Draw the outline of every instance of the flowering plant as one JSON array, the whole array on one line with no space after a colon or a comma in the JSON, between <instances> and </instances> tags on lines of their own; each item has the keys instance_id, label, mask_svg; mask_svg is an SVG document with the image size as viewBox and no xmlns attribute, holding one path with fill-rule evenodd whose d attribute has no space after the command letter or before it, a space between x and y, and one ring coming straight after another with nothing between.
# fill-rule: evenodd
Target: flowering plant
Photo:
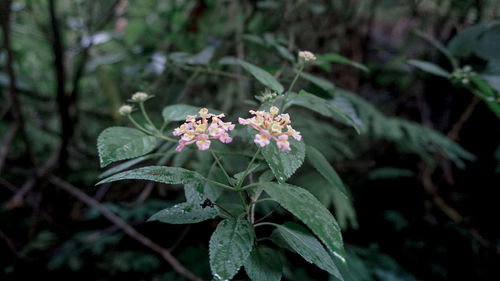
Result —
<instances>
[{"instance_id":1,"label":"flowering plant","mask_svg":"<svg viewBox=\"0 0 500 281\"><path fill-rule=\"evenodd\" d=\"M186 202L165 209L152 216L149 220L173 224L195 223L216 218L221 219L211 237L209 244L211 269L214 280L228 280L234 277L242 266L251 280L264 280L261 276L267 276L271 280L279 280L282 274L281 253L277 248L290 249L342 281L347 264L339 225L334 217L322 203L306 189L286 182L303 165L305 158L324 177L342 200L349 201L346 190L337 174L320 151L312 146L306 145L300 132L292 127L293 114L286 111L291 107L297 106L312 110L323 115L338 118L357 129L357 125L347 113L328 101L303 91L296 94L293 89L306 64L317 59L311 52L301 51L297 63L297 72L287 91L272 75L252 64L242 61L237 62L259 81L269 88L260 99L262 103L259 109L249 111L252 117L248 118L230 116L229 120L238 120L238 125L223 120L226 116L213 110L186 105L170 105L163 110L164 124L158 128L150 118L143 104L152 97L144 93L135 93L130 101L137 104L142 114L143 124L134 118L134 108L129 105L121 106L119 113L127 117L136 128L112 127L103 131L98 139L98 148L102 167L119 160L142 157L156 149L158 155L169 157L173 154L182 154L197 149L203 153L208 150L214 162L211 167L203 172L165 165L148 166L125 171L130 165L117 166L99 184L131 179L139 179L184 186ZM267 220L278 206L292 213L303 225L293 221L278 224ZM258 237L254 229L265 226L275 228L273 233L260 232ZM239 200L240 207L234 207L233 199ZM177 126L170 126L172 122L185 121ZM230 157L239 157L237 161L232 161Z\"/></svg>"}]
</instances>

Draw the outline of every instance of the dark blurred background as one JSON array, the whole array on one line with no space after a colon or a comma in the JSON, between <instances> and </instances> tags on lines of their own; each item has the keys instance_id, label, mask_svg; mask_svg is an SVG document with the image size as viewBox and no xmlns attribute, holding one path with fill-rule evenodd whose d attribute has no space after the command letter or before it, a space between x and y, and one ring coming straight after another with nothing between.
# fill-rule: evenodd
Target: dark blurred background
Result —
<instances>
[{"instance_id":1,"label":"dark blurred background","mask_svg":"<svg viewBox=\"0 0 500 281\"><path fill-rule=\"evenodd\" d=\"M500 29L494 26L500 14L500 0L421 0L309 1L145 0L139 1L113 0L0 0L1 37L0 62L0 280L25 280L29 278L87 280L183 280L158 252L141 244L141 239L150 239L171 253L187 268L209 281L208 240L217 222L206 222L189 226L145 222L150 215L181 200L183 193L179 187L135 181L94 187L101 172L95 141L102 130L113 125L128 125L127 121L117 114L117 110L135 91L144 91L156 97L147 104L155 122L161 122L161 109L168 104L182 103L216 108L228 113L241 113L256 104L254 98L262 89L261 85L242 78L244 71L231 72L219 63L221 58L231 56L246 60L267 70L288 85L292 78L290 58L300 50L309 50L318 55L335 53L366 66L367 71L348 64L313 65L307 71L363 99L367 106L355 108L374 128L358 136L344 126L319 117L316 125L331 128L331 135L324 140L325 153L351 191L354 208L331 209L341 222L351 270L357 280L500 280L500 206L497 195L500 167L500 120L486 105L465 88L420 70L407 63L411 59L429 61L451 72L453 67L434 42L439 42L459 55L460 66L471 65L476 72L487 73L489 83L498 92L500 77ZM416 148L411 137L391 137L391 129L407 120L441 133L476 157L471 161L430 149L424 152ZM328 280L329 276L290 254L283 280ZM479 25L488 26L489 34L465 39L451 47L450 40L468 28ZM170 165L196 168L198 155L191 154L164 160ZM123 232L116 224L116 216L138 233ZM299 169L293 180L308 179ZM319 90L303 81L302 85L320 94ZM480 46L470 51L476 40ZM245 280L244 272L235 278Z\"/></svg>"}]
</instances>

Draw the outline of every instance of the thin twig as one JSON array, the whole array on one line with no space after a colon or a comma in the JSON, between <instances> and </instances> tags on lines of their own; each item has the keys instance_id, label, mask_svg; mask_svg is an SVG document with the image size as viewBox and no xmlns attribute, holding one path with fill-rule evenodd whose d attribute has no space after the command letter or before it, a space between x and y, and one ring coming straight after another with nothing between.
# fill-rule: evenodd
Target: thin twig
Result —
<instances>
[{"instance_id":1,"label":"thin twig","mask_svg":"<svg viewBox=\"0 0 500 281\"><path fill-rule=\"evenodd\" d=\"M16 77L14 69L14 60L13 53L10 41L10 6L11 2L10 0L0 1L0 22L3 33L3 45L6 51L7 57L6 66L9 79L9 95L11 106L11 111L14 118L18 124L22 139L24 143L28 158L33 166L35 162L34 154L33 154L28 136L25 126L25 118L22 112L17 90L16 89Z\"/></svg>"},{"instance_id":2,"label":"thin twig","mask_svg":"<svg viewBox=\"0 0 500 281\"><path fill-rule=\"evenodd\" d=\"M13 124L5 134L2 141L0 148L0 175L2 171L7 157L7 156L10 146L19 128L19 124Z\"/></svg>"},{"instance_id":3,"label":"thin twig","mask_svg":"<svg viewBox=\"0 0 500 281\"><path fill-rule=\"evenodd\" d=\"M71 102L71 96L65 91L66 79L66 73L64 65L64 48L60 29L61 25L56 15L55 0L49 0L49 6L50 22L52 33L51 41L54 58L54 67L57 84L56 93L56 97L61 125L62 134L59 152L59 161L62 167L66 167L68 155L68 146L71 138L74 132L73 120L75 111Z\"/></svg>"},{"instance_id":4,"label":"thin twig","mask_svg":"<svg viewBox=\"0 0 500 281\"><path fill-rule=\"evenodd\" d=\"M182 276L193 281L201 281L202 279L184 267L168 250L157 244L147 237L140 233L126 222L110 211L103 205L78 189L78 188L67 182L52 175L49 180L53 184L69 193L86 204L96 209L107 219L117 226L128 235L143 245L149 248L163 257L167 263L169 263L173 268L176 271Z\"/></svg>"},{"instance_id":5,"label":"thin twig","mask_svg":"<svg viewBox=\"0 0 500 281\"><path fill-rule=\"evenodd\" d=\"M461 115L459 119L454 125L450 131L447 135L451 140L457 140L459 136L459 134L464 125L470 118L480 101L480 99L476 96L474 96L474 97L463 113Z\"/></svg>"}]
</instances>

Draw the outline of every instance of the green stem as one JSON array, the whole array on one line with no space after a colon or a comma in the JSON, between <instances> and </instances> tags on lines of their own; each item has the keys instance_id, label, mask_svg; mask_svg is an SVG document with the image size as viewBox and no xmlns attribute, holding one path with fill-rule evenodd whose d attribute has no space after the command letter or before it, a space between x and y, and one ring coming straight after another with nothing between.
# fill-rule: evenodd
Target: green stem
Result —
<instances>
[{"instance_id":1,"label":"green stem","mask_svg":"<svg viewBox=\"0 0 500 281\"><path fill-rule=\"evenodd\" d=\"M280 225L268 222L262 222L260 223L254 224L254 227L257 227L267 225L276 227L280 227Z\"/></svg>"},{"instance_id":2,"label":"green stem","mask_svg":"<svg viewBox=\"0 0 500 281\"><path fill-rule=\"evenodd\" d=\"M144 106L144 102L139 102L139 106L144 117L147 122L156 130L157 130L156 127L150 119L146 111Z\"/></svg>"},{"instance_id":3,"label":"green stem","mask_svg":"<svg viewBox=\"0 0 500 281\"><path fill-rule=\"evenodd\" d=\"M238 189L239 190L244 190L254 187L258 186L262 183L251 183L253 184L249 184Z\"/></svg>"},{"instance_id":4,"label":"green stem","mask_svg":"<svg viewBox=\"0 0 500 281\"><path fill-rule=\"evenodd\" d=\"M157 137L168 141L177 143L178 141L178 140L165 136L161 134L155 134L153 135Z\"/></svg>"},{"instance_id":5,"label":"green stem","mask_svg":"<svg viewBox=\"0 0 500 281\"><path fill-rule=\"evenodd\" d=\"M277 202L274 199L270 198L266 198L258 200L257 200L250 203L250 205L258 204L259 203L268 201Z\"/></svg>"},{"instance_id":6,"label":"green stem","mask_svg":"<svg viewBox=\"0 0 500 281\"><path fill-rule=\"evenodd\" d=\"M168 121L165 121L159 131L161 132L159 133L162 133L169 123Z\"/></svg>"},{"instance_id":7,"label":"green stem","mask_svg":"<svg viewBox=\"0 0 500 281\"><path fill-rule=\"evenodd\" d=\"M204 180L206 180L208 182L224 188L230 190L234 191L235 189L232 187L228 185L221 183L218 182L207 178L204 178Z\"/></svg>"},{"instance_id":8,"label":"green stem","mask_svg":"<svg viewBox=\"0 0 500 281\"><path fill-rule=\"evenodd\" d=\"M240 200L245 211L246 212L248 211L248 207L243 197L242 192L243 191L239 191L237 192Z\"/></svg>"},{"instance_id":9,"label":"green stem","mask_svg":"<svg viewBox=\"0 0 500 281\"><path fill-rule=\"evenodd\" d=\"M230 177L224 168L222 164L219 160L215 153L211 148L210 151L212 155L216 162L223 172L229 184L230 183L231 185L231 179Z\"/></svg>"},{"instance_id":10,"label":"green stem","mask_svg":"<svg viewBox=\"0 0 500 281\"><path fill-rule=\"evenodd\" d=\"M129 119L134 125L135 126L140 130L147 134L151 134L153 133L143 127L134 120L130 113L128 116Z\"/></svg>"},{"instance_id":11,"label":"green stem","mask_svg":"<svg viewBox=\"0 0 500 281\"><path fill-rule=\"evenodd\" d=\"M290 91L294 89L293 88L295 84L303 70L305 66L305 63L302 63L299 69L290 86L287 91L286 90L285 96L280 107L279 111L281 114L283 110L289 95Z\"/></svg>"},{"instance_id":12,"label":"green stem","mask_svg":"<svg viewBox=\"0 0 500 281\"><path fill-rule=\"evenodd\" d=\"M248 172L251 167L251 166L260 152L261 150L260 146L252 158L245 171L243 175L239 181L238 182L236 186L237 186L237 189L239 189L243 183L243 182L248 174Z\"/></svg>"}]
</instances>

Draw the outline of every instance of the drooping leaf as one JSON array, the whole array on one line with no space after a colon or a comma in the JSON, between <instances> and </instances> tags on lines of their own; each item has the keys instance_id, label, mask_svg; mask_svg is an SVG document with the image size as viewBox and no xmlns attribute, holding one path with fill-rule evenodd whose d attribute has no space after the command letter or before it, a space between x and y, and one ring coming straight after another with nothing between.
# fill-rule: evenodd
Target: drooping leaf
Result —
<instances>
[{"instance_id":1,"label":"drooping leaf","mask_svg":"<svg viewBox=\"0 0 500 281\"><path fill-rule=\"evenodd\" d=\"M210 266L214 280L230 280L238 271L247 259L251 253L255 236L253 227L242 215L237 219L226 219L220 222L210 239L209 248L210 253L209 254Z\"/></svg>"},{"instance_id":2,"label":"drooping leaf","mask_svg":"<svg viewBox=\"0 0 500 281\"><path fill-rule=\"evenodd\" d=\"M210 219L212 219L217 216L218 212L216 208L212 206L207 206L203 208L200 203L190 202L182 202L184 203L177 204L170 208L167 208L156 213L147 220L150 221L159 221L164 223L175 224L189 224L201 222Z\"/></svg>"},{"instance_id":3,"label":"drooping leaf","mask_svg":"<svg viewBox=\"0 0 500 281\"><path fill-rule=\"evenodd\" d=\"M432 45L434 47L440 51L450 62L453 67L454 68L458 68L458 62L457 60L447 48L440 42L426 33L422 32L423 31L416 30L414 33L418 36L422 38Z\"/></svg>"},{"instance_id":4,"label":"drooping leaf","mask_svg":"<svg viewBox=\"0 0 500 281\"><path fill-rule=\"evenodd\" d=\"M282 266L280 256L276 251L268 247L263 246L259 246L254 248L249 257L244 264L245 271L252 281L277 281L281 280L282 274Z\"/></svg>"},{"instance_id":5,"label":"drooping leaf","mask_svg":"<svg viewBox=\"0 0 500 281\"><path fill-rule=\"evenodd\" d=\"M237 60L238 64L239 64L249 72L260 82L264 85L277 92L280 94L284 91L284 88L271 74L264 70L254 65L247 62L241 60Z\"/></svg>"},{"instance_id":6,"label":"drooping leaf","mask_svg":"<svg viewBox=\"0 0 500 281\"><path fill-rule=\"evenodd\" d=\"M209 63L213 56L215 52L215 47L213 46L208 46L198 53L194 54L193 54L182 52L178 52L170 53L168 57L169 59L178 64L185 64L202 65L206 65Z\"/></svg>"},{"instance_id":7,"label":"drooping leaf","mask_svg":"<svg viewBox=\"0 0 500 281\"><path fill-rule=\"evenodd\" d=\"M304 79L309 81L316 85L325 91L331 93L335 90L335 87L333 83L321 77L316 76L308 73L303 72L299 75Z\"/></svg>"},{"instance_id":8,"label":"drooping leaf","mask_svg":"<svg viewBox=\"0 0 500 281\"><path fill-rule=\"evenodd\" d=\"M344 64L352 66L366 72L369 72L368 68L362 64L351 60L345 57L335 53L328 53L317 57L319 59L317 60L343 64Z\"/></svg>"},{"instance_id":9,"label":"drooping leaf","mask_svg":"<svg viewBox=\"0 0 500 281\"><path fill-rule=\"evenodd\" d=\"M165 122L176 121L181 121L185 120L187 115L197 115L202 107L198 107L184 104L174 104L176 105L171 105L164 108L162 112L162 115L165 121ZM208 109L210 113L218 114L222 113L220 111L212 109Z\"/></svg>"},{"instance_id":10,"label":"drooping leaf","mask_svg":"<svg viewBox=\"0 0 500 281\"><path fill-rule=\"evenodd\" d=\"M331 213L310 193L306 190L300 187L287 184L279 184L271 182L269 183L263 183L262 185L266 193L270 195L275 200L284 208L292 213L311 229L327 247L331 252L342 264L346 264L340 227Z\"/></svg>"},{"instance_id":11,"label":"drooping leaf","mask_svg":"<svg viewBox=\"0 0 500 281\"><path fill-rule=\"evenodd\" d=\"M451 39L448 43L447 47L450 51L452 53L457 56L461 57L465 57L471 55L474 51L476 47L478 41L478 37L487 29L486 24L480 23L469 27L461 31Z\"/></svg>"},{"instance_id":12,"label":"drooping leaf","mask_svg":"<svg viewBox=\"0 0 500 281\"><path fill-rule=\"evenodd\" d=\"M341 191L344 196L349 197L344 185L342 181L336 172L325 157L324 157L322 153L315 148L311 146L307 145L306 147L306 151L308 162L326 179L329 183L340 191Z\"/></svg>"},{"instance_id":13,"label":"drooping leaf","mask_svg":"<svg viewBox=\"0 0 500 281\"><path fill-rule=\"evenodd\" d=\"M149 180L169 184L184 184L204 182L204 179L199 173L178 167L156 166L149 166L123 172L104 179L97 183L97 185L110 182L129 179Z\"/></svg>"},{"instance_id":14,"label":"drooping leaf","mask_svg":"<svg viewBox=\"0 0 500 281\"><path fill-rule=\"evenodd\" d=\"M439 66L430 62L423 61L417 60L409 60L408 63L409 64L414 66L425 72L427 72L441 77L448 78L451 74Z\"/></svg>"},{"instance_id":15,"label":"drooping leaf","mask_svg":"<svg viewBox=\"0 0 500 281\"><path fill-rule=\"evenodd\" d=\"M290 248L303 257L307 261L316 265L320 268L340 279L343 280L342 276L328 253L320 242L306 229L298 224L292 222L288 222L279 226L276 230L286 242Z\"/></svg>"},{"instance_id":16,"label":"drooping leaf","mask_svg":"<svg viewBox=\"0 0 500 281\"><path fill-rule=\"evenodd\" d=\"M281 151L274 142L266 146L262 150L262 154L272 171L276 178L280 182L285 182L289 177L293 175L298 168L302 165L305 157L305 146L303 142L289 139L291 151Z\"/></svg>"},{"instance_id":17,"label":"drooping leaf","mask_svg":"<svg viewBox=\"0 0 500 281\"><path fill-rule=\"evenodd\" d=\"M287 104L288 106L295 105L303 107L316 112L324 116L335 118L340 118L340 122L341 121L353 127L359 134L360 128L357 122L348 114L336 105L326 100L302 90L301 90L298 95L292 95L292 97Z\"/></svg>"},{"instance_id":18,"label":"drooping leaf","mask_svg":"<svg viewBox=\"0 0 500 281\"><path fill-rule=\"evenodd\" d=\"M141 156L150 152L156 147L158 141L156 137L150 136L134 128L122 127L111 127L104 130L98 137L97 144L101 168L113 162Z\"/></svg>"},{"instance_id":19,"label":"drooping leaf","mask_svg":"<svg viewBox=\"0 0 500 281\"><path fill-rule=\"evenodd\" d=\"M475 54L479 57L485 60L489 61L493 61L500 62L500 55L498 51L498 42L500 42L500 24L495 26L491 27L486 31L482 34L477 43L475 50Z\"/></svg>"}]
</instances>

